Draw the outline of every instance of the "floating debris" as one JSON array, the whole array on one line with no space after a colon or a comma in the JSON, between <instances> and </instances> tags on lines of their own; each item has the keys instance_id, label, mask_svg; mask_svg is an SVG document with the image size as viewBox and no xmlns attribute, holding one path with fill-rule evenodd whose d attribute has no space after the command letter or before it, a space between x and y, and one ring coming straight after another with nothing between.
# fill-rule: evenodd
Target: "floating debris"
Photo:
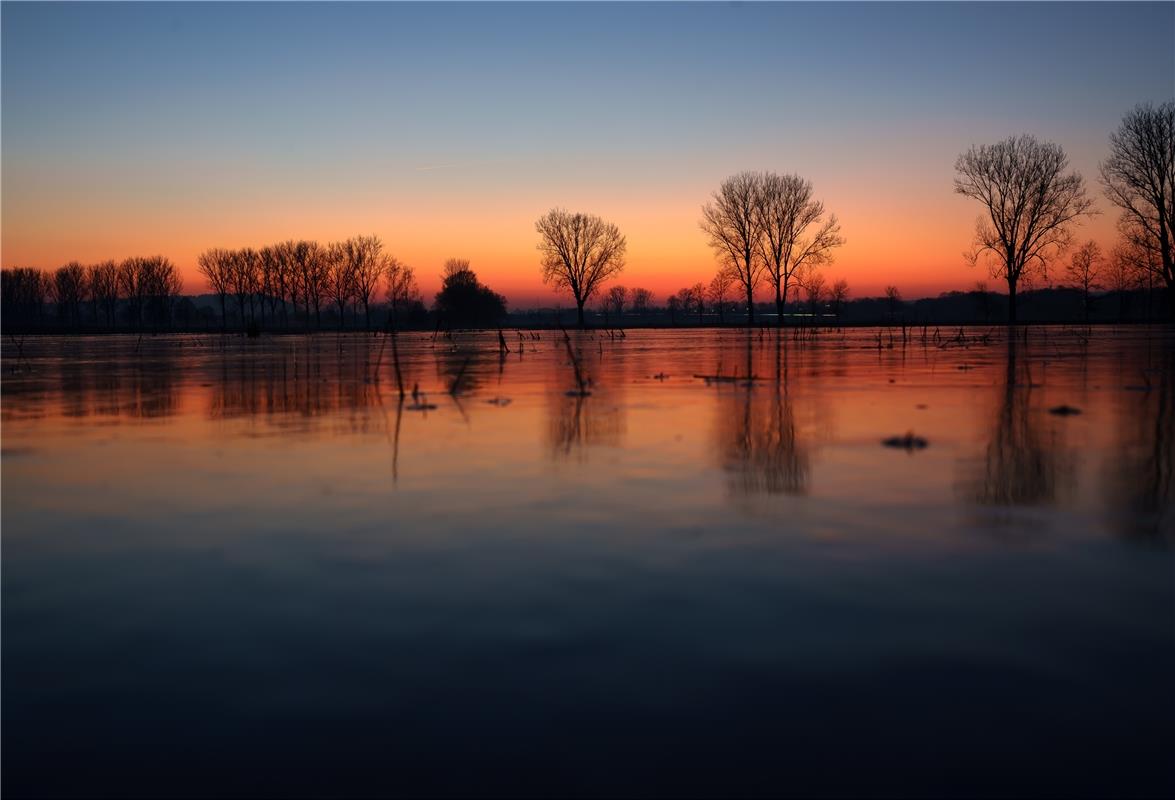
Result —
<instances>
[{"instance_id":1,"label":"floating debris","mask_svg":"<svg viewBox=\"0 0 1175 800\"><path fill-rule=\"evenodd\" d=\"M924 410L928 408L928 405L924 403L918 403L920 404L916 404L915 408L920 410Z\"/></svg>"},{"instance_id":2,"label":"floating debris","mask_svg":"<svg viewBox=\"0 0 1175 800\"><path fill-rule=\"evenodd\" d=\"M507 406L512 402L511 398L497 396L486 400L487 403L493 405L501 407Z\"/></svg>"},{"instance_id":3,"label":"floating debris","mask_svg":"<svg viewBox=\"0 0 1175 800\"><path fill-rule=\"evenodd\" d=\"M743 377L736 375L715 375L693 374L694 379L703 379L707 384L714 383L749 383L764 380L754 374L748 377Z\"/></svg>"},{"instance_id":4,"label":"floating debris","mask_svg":"<svg viewBox=\"0 0 1175 800\"><path fill-rule=\"evenodd\" d=\"M1047 409L1051 415L1065 416L1078 415L1082 413L1081 409L1064 404Z\"/></svg>"},{"instance_id":5,"label":"floating debris","mask_svg":"<svg viewBox=\"0 0 1175 800\"><path fill-rule=\"evenodd\" d=\"M669 378L668 374L664 372L659 372L651 377L656 380L663 381Z\"/></svg>"},{"instance_id":6,"label":"floating debris","mask_svg":"<svg viewBox=\"0 0 1175 800\"><path fill-rule=\"evenodd\" d=\"M925 449L928 445L928 441L924 438L914 435L912 431L902 436L896 436L887 438L882 440L883 446L911 451Z\"/></svg>"}]
</instances>

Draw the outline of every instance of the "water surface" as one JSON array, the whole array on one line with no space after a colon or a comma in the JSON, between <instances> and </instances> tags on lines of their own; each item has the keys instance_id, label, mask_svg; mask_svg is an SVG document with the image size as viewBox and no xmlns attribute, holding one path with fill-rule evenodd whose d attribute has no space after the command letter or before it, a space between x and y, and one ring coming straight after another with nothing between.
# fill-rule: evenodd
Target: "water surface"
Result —
<instances>
[{"instance_id":1,"label":"water surface","mask_svg":"<svg viewBox=\"0 0 1175 800\"><path fill-rule=\"evenodd\" d=\"M401 381L421 394L399 401L391 344L382 337L110 337L6 341L3 351L3 783L6 794L75 794L834 794L1154 795L1175 792L1169 749L1175 738L1175 337L1169 329L1032 329L1027 342L952 330L820 332L656 331L571 336L591 393L574 397L575 375L560 334L507 335L511 353L499 354L496 334L400 335ZM925 449L884 448L881 439L913 432ZM1049 413L1063 403L1081 414Z\"/></svg>"}]
</instances>

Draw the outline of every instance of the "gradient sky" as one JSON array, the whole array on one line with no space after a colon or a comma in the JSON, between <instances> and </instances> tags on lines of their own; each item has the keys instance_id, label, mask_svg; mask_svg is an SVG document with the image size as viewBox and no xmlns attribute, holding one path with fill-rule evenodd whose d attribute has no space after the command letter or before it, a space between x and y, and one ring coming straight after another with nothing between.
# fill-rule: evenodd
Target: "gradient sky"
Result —
<instances>
[{"instance_id":1,"label":"gradient sky","mask_svg":"<svg viewBox=\"0 0 1175 800\"><path fill-rule=\"evenodd\" d=\"M39 266L161 252L178 263L189 294L205 290L194 261L205 247L258 246L293 236L326 240L376 232L391 252L415 267L429 296L446 256L468 257L481 278L520 306L557 302L540 281L534 220L553 205L596 213L618 224L630 242L624 285L650 287L660 296L713 275L715 261L698 227L699 207L725 175L749 168L801 173L841 220L848 243L825 273L848 279L854 296L876 295L893 282L908 298L971 285L988 274L963 262L979 207L952 193L954 159L966 147L1024 131L1063 144L1075 167L1093 182L1110 133L1133 104L1175 98L1175 4L283 4L2 4L2 264ZM1093 183L1103 213L1080 234L1111 246L1115 216Z\"/></svg>"}]
</instances>

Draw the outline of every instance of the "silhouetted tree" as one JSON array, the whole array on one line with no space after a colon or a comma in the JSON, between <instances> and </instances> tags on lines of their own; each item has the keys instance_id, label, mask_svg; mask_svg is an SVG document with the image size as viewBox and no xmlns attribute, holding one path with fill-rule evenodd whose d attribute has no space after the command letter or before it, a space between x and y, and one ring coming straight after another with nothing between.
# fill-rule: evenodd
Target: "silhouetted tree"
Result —
<instances>
[{"instance_id":1,"label":"silhouetted tree","mask_svg":"<svg viewBox=\"0 0 1175 800\"><path fill-rule=\"evenodd\" d=\"M762 277L764 267L760 253L763 234L762 217L758 212L760 194L761 174L744 172L726 179L702 209L703 218L700 224L723 266L729 268L746 295L749 327L754 323L754 293Z\"/></svg>"},{"instance_id":2,"label":"silhouetted tree","mask_svg":"<svg viewBox=\"0 0 1175 800\"><path fill-rule=\"evenodd\" d=\"M639 315L643 315L647 314L652 306L654 298L654 293L650 290L638 287L632 290L631 298L633 312Z\"/></svg>"},{"instance_id":3,"label":"silhouetted tree","mask_svg":"<svg viewBox=\"0 0 1175 800\"><path fill-rule=\"evenodd\" d=\"M39 269L25 267L4 269L0 273L1 278L0 295L3 299L3 320L6 327L16 325L29 326L40 323L46 297L49 293L50 278Z\"/></svg>"},{"instance_id":4,"label":"silhouetted tree","mask_svg":"<svg viewBox=\"0 0 1175 800\"><path fill-rule=\"evenodd\" d=\"M315 241L302 240L295 243L293 250L296 281L303 298L307 319L309 321L310 309L314 310L315 327L321 327L321 303L326 291L326 287L329 270L329 264L324 248Z\"/></svg>"},{"instance_id":5,"label":"silhouetted tree","mask_svg":"<svg viewBox=\"0 0 1175 800\"><path fill-rule=\"evenodd\" d=\"M468 261L455 264L452 258L446 265L441 291L437 293L435 301L436 311L453 327L492 326L498 324L507 311L505 298L494 292L478 280L473 270L468 267Z\"/></svg>"},{"instance_id":6,"label":"silhouetted tree","mask_svg":"<svg viewBox=\"0 0 1175 800\"><path fill-rule=\"evenodd\" d=\"M147 268L142 257L129 257L119 264L118 277L121 294L127 299L128 309L132 326L137 329L141 327L146 294Z\"/></svg>"},{"instance_id":7,"label":"silhouetted tree","mask_svg":"<svg viewBox=\"0 0 1175 800\"><path fill-rule=\"evenodd\" d=\"M1172 252L1175 247L1175 100L1156 107L1148 103L1137 106L1125 116L1119 128L1110 137L1111 155L1101 166L1101 178L1107 197L1122 210L1127 225L1157 253L1157 271L1168 291L1170 313L1175 316L1175 259Z\"/></svg>"},{"instance_id":8,"label":"silhouetted tree","mask_svg":"<svg viewBox=\"0 0 1175 800\"><path fill-rule=\"evenodd\" d=\"M145 298L145 311L150 321L157 326L163 325L170 327L172 322L172 307L182 290L182 280L173 263L164 256L158 255L141 259L139 263L144 272L142 280Z\"/></svg>"},{"instance_id":9,"label":"silhouetted tree","mask_svg":"<svg viewBox=\"0 0 1175 800\"><path fill-rule=\"evenodd\" d=\"M972 264L986 253L993 256L991 263L992 275L1006 280L1009 292L1009 325L1016 324L1016 287L1026 270L1044 272L1048 258L1066 248L1070 241L1071 227L1079 218L1090 214L1091 202L1086 196L1082 177L1076 172L1066 173L1068 159L1060 146L1025 135L1006 139L993 145L975 145L957 159L955 192L983 203L988 218L980 218L977 224L974 248L967 256Z\"/></svg>"},{"instance_id":10,"label":"silhouetted tree","mask_svg":"<svg viewBox=\"0 0 1175 800\"><path fill-rule=\"evenodd\" d=\"M1109 289L1115 293L1118 299L1118 318L1123 320L1126 310L1126 300L1129 292L1137 288L1152 289L1150 282L1157 274L1156 267L1159 262L1158 252L1145 245L1141 239L1126 237L1115 247L1106 269ZM1151 294L1148 290L1148 302Z\"/></svg>"},{"instance_id":11,"label":"silhouetted tree","mask_svg":"<svg viewBox=\"0 0 1175 800\"><path fill-rule=\"evenodd\" d=\"M116 323L116 314L119 297L118 265L112 259L90 266L87 271L87 278L89 285L89 292L96 306L101 308L104 314L108 328L113 329Z\"/></svg>"},{"instance_id":12,"label":"silhouetted tree","mask_svg":"<svg viewBox=\"0 0 1175 800\"><path fill-rule=\"evenodd\" d=\"M734 283L734 277L731 270L726 267L720 267L712 279L706 290L706 296L712 308L717 310L720 326L724 321L724 308L728 300L729 295Z\"/></svg>"},{"instance_id":13,"label":"silhouetted tree","mask_svg":"<svg viewBox=\"0 0 1175 800\"><path fill-rule=\"evenodd\" d=\"M707 287L704 283L698 282L688 289L689 297L692 307L696 312L698 316L699 324L702 324L705 310L706 296Z\"/></svg>"},{"instance_id":14,"label":"silhouetted tree","mask_svg":"<svg viewBox=\"0 0 1175 800\"><path fill-rule=\"evenodd\" d=\"M824 299L826 288L826 281L823 275L819 272L813 270L810 274L806 275L804 279L803 287L806 293L811 315L814 322L818 320L819 308Z\"/></svg>"},{"instance_id":15,"label":"silhouetted tree","mask_svg":"<svg viewBox=\"0 0 1175 800\"><path fill-rule=\"evenodd\" d=\"M413 269L401 262L393 256L389 256L385 263L385 272L387 279L387 298L393 327L398 326L402 317L408 314L412 304L420 302L420 295Z\"/></svg>"},{"instance_id":16,"label":"silhouetted tree","mask_svg":"<svg viewBox=\"0 0 1175 800\"><path fill-rule=\"evenodd\" d=\"M273 246L274 256L274 270L275 274L274 289L281 308L283 326L288 328L288 320L287 299L291 302L295 301L294 289L296 281L295 277L297 266L296 253L296 242L288 240Z\"/></svg>"},{"instance_id":17,"label":"silhouetted tree","mask_svg":"<svg viewBox=\"0 0 1175 800\"><path fill-rule=\"evenodd\" d=\"M784 324L784 311L791 281L807 267L831 262L833 249L844 243L836 216L832 214L825 220L823 203L813 198L813 184L795 174L783 175L769 173L762 175L756 212L763 233L760 242L764 265L774 290L779 326Z\"/></svg>"},{"instance_id":18,"label":"silhouetted tree","mask_svg":"<svg viewBox=\"0 0 1175 800\"><path fill-rule=\"evenodd\" d=\"M86 276L84 267L75 261L59 268L54 272L50 287L51 295L56 303L59 319L62 324L77 327L81 322L81 306L86 294Z\"/></svg>"},{"instance_id":19,"label":"silhouetted tree","mask_svg":"<svg viewBox=\"0 0 1175 800\"><path fill-rule=\"evenodd\" d=\"M570 291L576 303L579 327L585 327L584 305L603 284L623 270L626 250L626 240L617 226L593 215L569 212L557 208L550 211L536 222L536 229L541 238L537 247L542 254L542 274L544 283L552 284L555 288Z\"/></svg>"},{"instance_id":20,"label":"silhouetted tree","mask_svg":"<svg viewBox=\"0 0 1175 800\"><path fill-rule=\"evenodd\" d=\"M973 290L978 299L979 305L979 311L984 322L988 322L990 318L991 296L986 281L980 280L976 282Z\"/></svg>"},{"instance_id":21,"label":"silhouetted tree","mask_svg":"<svg viewBox=\"0 0 1175 800\"><path fill-rule=\"evenodd\" d=\"M349 245L347 241L332 243L326 248L326 288L328 294L338 308L340 329L345 328L345 307L355 293L355 263L352 259Z\"/></svg>"},{"instance_id":22,"label":"silhouetted tree","mask_svg":"<svg viewBox=\"0 0 1175 800\"><path fill-rule=\"evenodd\" d=\"M835 281L830 289L829 298L832 305L833 313L839 323L841 312L848 299L849 293L849 286L846 279L840 278Z\"/></svg>"},{"instance_id":23,"label":"silhouetted tree","mask_svg":"<svg viewBox=\"0 0 1175 800\"><path fill-rule=\"evenodd\" d=\"M616 315L618 321L622 318L628 295L628 290L622 285L612 286L607 293L607 302L608 306Z\"/></svg>"},{"instance_id":24,"label":"silhouetted tree","mask_svg":"<svg viewBox=\"0 0 1175 800\"><path fill-rule=\"evenodd\" d=\"M223 330L227 325L226 299L233 285L233 266L235 257L233 252L222 248L212 248L200 254L197 259L197 267L199 272L207 281L213 292L218 296L220 303Z\"/></svg>"},{"instance_id":25,"label":"silhouetted tree","mask_svg":"<svg viewBox=\"0 0 1175 800\"><path fill-rule=\"evenodd\" d=\"M370 330L370 303L378 285L387 272L387 259L382 252L383 246L379 238L373 235L354 237L343 242L351 268L354 296L364 308L365 327Z\"/></svg>"},{"instance_id":26,"label":"silhouetted tree","mask_svg":"<svg viewBox=\"0 0 1175 800\"><path fill-rule=\"evenodd\" d=\"M232 252L232 258L230 262L230 283L231 291L235 296L242 325L242 329L246 329L252 320L252 314L246 315L246 302L252 312L254 305L254 294L257 290L259 268L257 252L251 248L243 248Z\"/></svg>"},{"instance_id":27,"label":"silhouetted tree","mask_svg":"<svg viewBox=\"0 0 1175 800\"><path fill-rule=\"evenodd\" d=\"M895 317L902 304L902 300L900 292L895 285L886 286L884 291L887 301L887 305L889 313L891 319Z\"/></svg>"},{"instance_id":28,"label":"silhouetted tree","mask_svg":"<svg viewBox=\"0 0 1175 800\"><path fill-rule=\"evenodd\" d=\"M666 309L669 315L671 324L676 325L678 312L682 310L682 305L681 292L669 296L666 302Z\"/></svg>"},{"instance_id":29,"label":"silhouetted tree","mask_svg":"<svg viewBox=\"0 0 1175 800\"><path fill-rule=\"evenodd\" d=\"M1066 275L1071 285L1082 291L1083 303L1083 318L1088 323L1091 300L1091 292L1102 288L1100 282L1103 266L1100 248L1094 241L1090 240L1084 244L1075 252L1066 268Z\"/></svg>"}]
</instances>

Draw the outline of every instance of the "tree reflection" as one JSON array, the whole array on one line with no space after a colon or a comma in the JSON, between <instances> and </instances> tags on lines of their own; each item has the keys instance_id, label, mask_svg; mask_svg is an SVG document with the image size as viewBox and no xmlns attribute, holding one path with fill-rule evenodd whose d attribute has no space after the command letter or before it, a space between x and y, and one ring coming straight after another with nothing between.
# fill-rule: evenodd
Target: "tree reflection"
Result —
<instances>
[{"instance_id":1,"label":"tree reflection","mask_svg":"<svg viewBox=\"0 0 1175 800\"><path fill-rule=\"evenodd\" d=\"M1032 383L1027 371L1021 377L1015 337L1010 336L1007 345L1005 380L998 394L998 407L993 427L977 474L969 483L968 490L973 500L981 504L1003 506L1046 504L1055 500L1060 479L1069 474L1069 464L1064 460L1054 430L1040 428L1030 412Z\"/></svg>"},{"instance_id":2,"label":"tree reflection","mask_svg":"<svg viewBox=\"0 0 1175 800\"><path fill-rule=\"evenodd\" d=\"M208 407L209 418L222 420L263 417L272 424L285 428L306 428L314 419L329 416L350 432L368 432L383 416L370 413L383 402L381 387L374 375L375 353L369 343L365 345L341 352L313 345L264 358L243 357L221 360L219 379L212 383Z\"/></svg>"},{"instance_id":3,"label":"tree reflection","mask_svg":"<svg viewBox=\"0 0 1175 800\"><path fill-rule=\"evenodd\" d=\"M1126 390L1124 413L1116 414L1120 424L1116 451L1106 462L1103 482L1107 504L1111 507L1118 532L1130 538L1155 539L1175 539L1175 511L1171 508L1175 494L1175 350L1166 347L1159 355L1156 368L1145 371L1146 376L1158 374L1149 384Z\"/></svg>"},{"instance_id":4,"label":"tree reflection","mask_svg":"<svg viewBox=\"0 0 1175 800\"><path fill-rule=\"evenodd\" d=\"M596 384L589 395L568 394L567 390L575 386L569 359L558 358L550 364L553 371L547 384L557 390L548 394L548 415L547 440L553 458L584 457L588 448L595 446L621 446L627 429L622 390L627 381L627 373L623 370L611 373L606 383ZM577 335L578 356L586 376L598 376L602 369L599 353L581 335Z\"/></svg>"},{"instance_id":5,"label":"tree reflection","mask_svg":"<svg viewBox=\"0 0 1175 800\"><path fill-rule=\"evenodd\" d=\"M574 397L560 393L550 395L550 408L548 430L548 440L553 456L564 459L573 455L583 456L587 446L620 446L626 429L622 408L605 393Z\"/></svg>"},{"instance_id":6,"label":"tree reflection","mask_svg":"<svg viewBox=\"0 0 1175 800\"><path fill-rule=\"evenodd\" d=\"M810 455L798 438L793 402L789 389L788 351L782 337L776 336L774 375L770 383L745 380L721 389L717 428L723 469L728 473L730 491L736 494L803 494L807 492L810 473ZM748 335L745 346L745 377L753 376L753 339Z\"/></svg>"}]
</instances>

